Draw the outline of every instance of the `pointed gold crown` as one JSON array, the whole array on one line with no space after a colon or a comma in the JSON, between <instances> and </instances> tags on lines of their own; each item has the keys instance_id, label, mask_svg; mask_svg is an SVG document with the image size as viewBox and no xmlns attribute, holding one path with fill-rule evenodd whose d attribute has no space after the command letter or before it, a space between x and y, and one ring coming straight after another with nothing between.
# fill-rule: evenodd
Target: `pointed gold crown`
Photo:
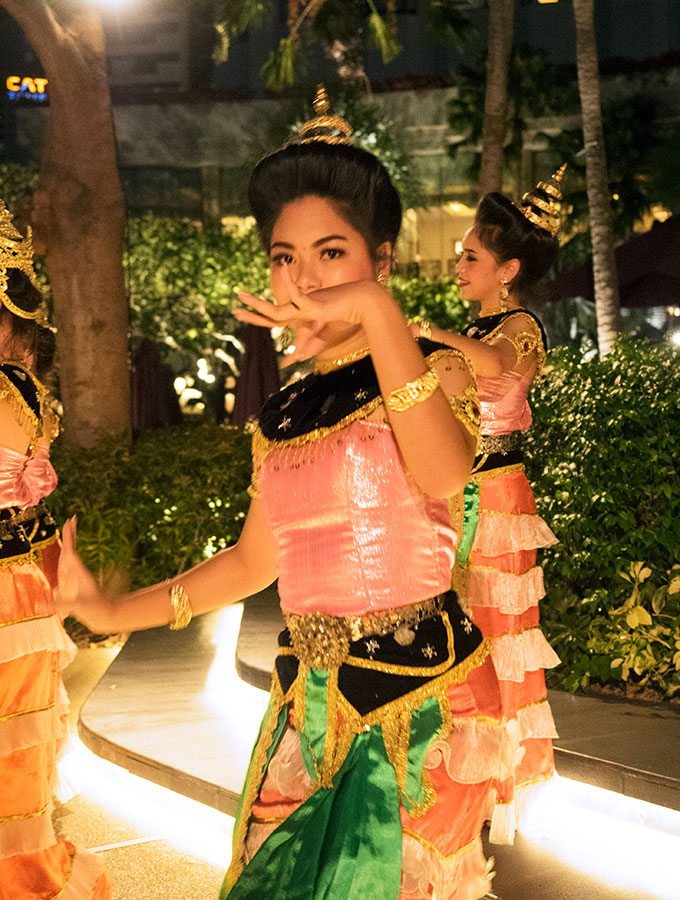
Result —
<instances>
[{"instance_id":1,"label":"pointed gold crown","mask_svg":"<svg viewBox=\"0 0 680 900\"><path fill-rule=\"evenodd\" d=\"M565 162L547 182L539 181L536 187L531 191L525 193L520 201L513 203L531 223L547 232L553 237L557 235L560 227L560 213L562 196L560 183L567 167Z\"/></svg>"},{"instance_id":2,"label":"pointed gold crown","mask_svg":"<svg viewBox=\"0 0 680 900\"><path fill-rule=\"evenodd\" d=\"M25 239L12 224L12 218L3 201L0 199L0 303L17 316L28 319L37 319L42 313L41 309L29 312L22 309L12 302L6 292L8 283L7 270L13 268L20 270L34 283L32 233L29 225Z\"/></svg>"},{"instance_id":3,"label":"pointed gold crown","mask_svg":"<svg viewBox=\"0 0 680 900\"><path fill-rule=\"evenodd\" d=\"M316 116L303 124L300 129L298 136L292 139L289 143L298 144L308 143L316 141L332 144L348 144L353 130L346 120L338 116L328 114L329 104L327 93L323 84L318 84L313 106Z\"/></svg>"}]
</instances>

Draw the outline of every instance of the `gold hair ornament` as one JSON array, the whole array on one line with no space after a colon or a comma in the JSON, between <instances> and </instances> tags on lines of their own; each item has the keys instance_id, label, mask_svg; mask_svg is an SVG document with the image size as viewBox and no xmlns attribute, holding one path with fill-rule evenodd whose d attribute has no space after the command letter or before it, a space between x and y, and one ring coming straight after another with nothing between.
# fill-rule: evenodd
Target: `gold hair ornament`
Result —
<instances>
[{"instance_id":1,"label":"gold hair ornament","mask_svg":"<svg viewBox=\"0 0 680 900\"><path fill-rule=\"evenodd\" d=\"M318 84L313 106L316 116L306 122L301 126L298 136L290 140L288 144L301 144L313 142L322 142L330 144L349 144L352 133L352 129L346 120L338 116L328 114L329 110L329 103L327 93L323 84Z\"/></svg>"},{"instance_id":2,"label":"gold hair ornament","mask_svg":"<svg viewBox=\"0 0 680 900\"><path fill-rule=\"evenodd\" d=\"M33 264L32 232L29 225L25 239L12 224L12 218L3 201L0 199L0 303L15 315L21 318L35 320L43 316L42 306L31 312L22 309L12 302L7 294L8 278L7 270L12 268L20 270L35 286L36 282Z\"/></svg>"},{"instance_id":3,"label":"gold hair ornament","mask_svg":"<svg viewBox=\"0 0 680 900\"><path fill-rule=\"evenodd\" d=\"M545 231L554 237L558 233L560 226L560 213L562 196L560 184L567 166L566 162L557 171L548 182L540 181L533 190L525 193L520 201L515 201L514 204L530 222L540 229Z\"/></svg>"}]
</instances>

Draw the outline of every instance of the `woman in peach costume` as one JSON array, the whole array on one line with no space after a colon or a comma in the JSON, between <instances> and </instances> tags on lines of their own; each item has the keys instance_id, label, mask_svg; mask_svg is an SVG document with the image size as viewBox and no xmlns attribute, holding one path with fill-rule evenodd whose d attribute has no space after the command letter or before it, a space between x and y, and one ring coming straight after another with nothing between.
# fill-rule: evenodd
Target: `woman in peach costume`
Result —
<instances>
[{"instance_id":1,"label":"woman in peach costume","mask_svg":"<svg viewBox=\"0 0 680 900\"><path fill-rule=\"evenodd\" d=\"M72 550L72 527L66 528L59 583L64 605L97 629L129 630L168 623L182 628L194 613L205 612L257 592L277 578L286 627L280 636L270 704L251 761L236 823L232 862L221 897L314 900L475 900L487 892L491 875L479 840L489 792L502 770L505 732L500 720L500 697L487 643L459 606L449 581L458 536L451 526L447 499L466 485L474 458L479 412L472 375L462 353L425 339L416 341L384 286L402 216L398 196L383 167L373 156L350 145L348 123L327 114L327 100L318 97L318 117L305 125L298 139L261 161L252 176L248 195L270 263L276 306L246 294L242 320L264 325L312 323L324 347L311 374L274 395L264 406L254 432L252 502L239 543L166 584L114 600L102 597Z\"/></svg>"},{"instance_id":2,"label":"woman in peach costume","mask_svg":"<svg viewBox=\"0 0 680 900\"><path fill-rule=\"evenodd\" d=\"M58 427L47 401L47 392L34 373L49 369L54 351L53 333L36 321L42 316L42 298L33 283L31 234L24 240L14 228L5 206L0 200L0 900L107 900L110 896L109 884L96 858L54 835L50 809L57 753L66 729L67 701L60 674L76 652L55 612L50 579L56 572L58 533L44 501L58 481L49 460L49 444Z\"/></svg>"},{"instance_id":3,"label":"woman in peach costume","mask_svg":"<svg viewBox=\"0 0 680 900\"><path fill-rule=\"evenodd\" d=\"M472 228L464 236L461 257L456 267L462 299L481 303L479 316L460 336L429 328L433 338L464 352L475 368L482 413L482 437L470 484L465 490L468 528L459 551L454 579L476 624L491 641L493 658L500 684L504 717L518 747L514 777L498 783L491 821L491 841L510 843L537 789L554 775L552 740L557 734L546 694L544 670L560 662L539 628L539 601L544 595L542 569L536 565L537 548L552 546L557 540L545 522L537 514L533 494L524 470L520 437L533 421L526 395L545 362L546 340L541 322L521 304L538 291L556 256L563 168L515 204L499 193L489 194L480 202Z\"/></svg>"}]
</instances>

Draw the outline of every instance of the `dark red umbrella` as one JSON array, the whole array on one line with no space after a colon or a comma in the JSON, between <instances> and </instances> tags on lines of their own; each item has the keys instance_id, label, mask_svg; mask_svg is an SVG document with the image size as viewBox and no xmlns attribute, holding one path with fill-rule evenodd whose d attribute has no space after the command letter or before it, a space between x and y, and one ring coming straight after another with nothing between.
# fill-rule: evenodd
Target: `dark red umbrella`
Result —
<instances>
[{"instance_id":1,"label":"dark red umbrella","mask_svg":"<svg viewBox=\"0 0 680 900\"><path fill-rule=\"evenodd\" d=\"M650 230L642 234L635 235L615 250L621 305L627 307L654 307L680 304L680 216L675 215L662 222L656 221ZM594 300L592 259L582 265L559 275L551 284L551 295L554 300L580 296Z\"/></svg>"},{"instance_id":2,"label":"dark red umbrella","mask_svg":"<svg viewBox=\"0 0 680 900\"><path fill-rule=\"evenodd\" d=\"M236 386L232 419L234 424L242 428L251 419L256 417L265 401L280 388L279 368L274 343L268 328L247 324L239 335L245 349L240 366L240 374Z\"/></svg>"}]
</instances>

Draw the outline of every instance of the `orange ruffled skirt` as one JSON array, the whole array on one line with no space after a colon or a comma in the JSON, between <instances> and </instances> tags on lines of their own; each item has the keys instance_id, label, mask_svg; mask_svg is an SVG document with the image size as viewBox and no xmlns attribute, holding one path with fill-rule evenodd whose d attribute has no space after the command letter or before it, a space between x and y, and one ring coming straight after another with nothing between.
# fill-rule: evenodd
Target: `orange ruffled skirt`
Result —
<instances>
[{"instance_id":1,"label":"orange ruffled skirt","mask_svg":"<svg viewBox=\"0 0 680 900\"><path fill-rule=\"evenodd\" d=\"M51 608L51 588L43 570L32 561L10 566L6 562L0 570L0 900L108 900L111 895L109 883L96 856L55 837L51 817L51 801L58 751L66 731L67 701L60 672L75 656L75 648Z\"/></svg>"},{"instance_id":2,"label":"orange ruffled skirt","mask_svg":"<svg viewBox=\"0 0 680 900\"><path fill-rule=\"evenodd\" d=\"M558 736L547 698L544 669L558 665L559 659L547 642L540 628L538 602L544 595L542 568L536 565L537 548L552 546L557 540L547 524L537 515L534 497L523 467L494 474L493 470L476 475L480 491L479 517L471 554L467 582L467 600L475 623L492 644L492 656L500 686L504 720L516 748L514 775L496 784L492 810L490 839L497 843L512 843L515 830L526 811L537 788L554 774L552 739Z\"/></svg>"}]
</instances>

